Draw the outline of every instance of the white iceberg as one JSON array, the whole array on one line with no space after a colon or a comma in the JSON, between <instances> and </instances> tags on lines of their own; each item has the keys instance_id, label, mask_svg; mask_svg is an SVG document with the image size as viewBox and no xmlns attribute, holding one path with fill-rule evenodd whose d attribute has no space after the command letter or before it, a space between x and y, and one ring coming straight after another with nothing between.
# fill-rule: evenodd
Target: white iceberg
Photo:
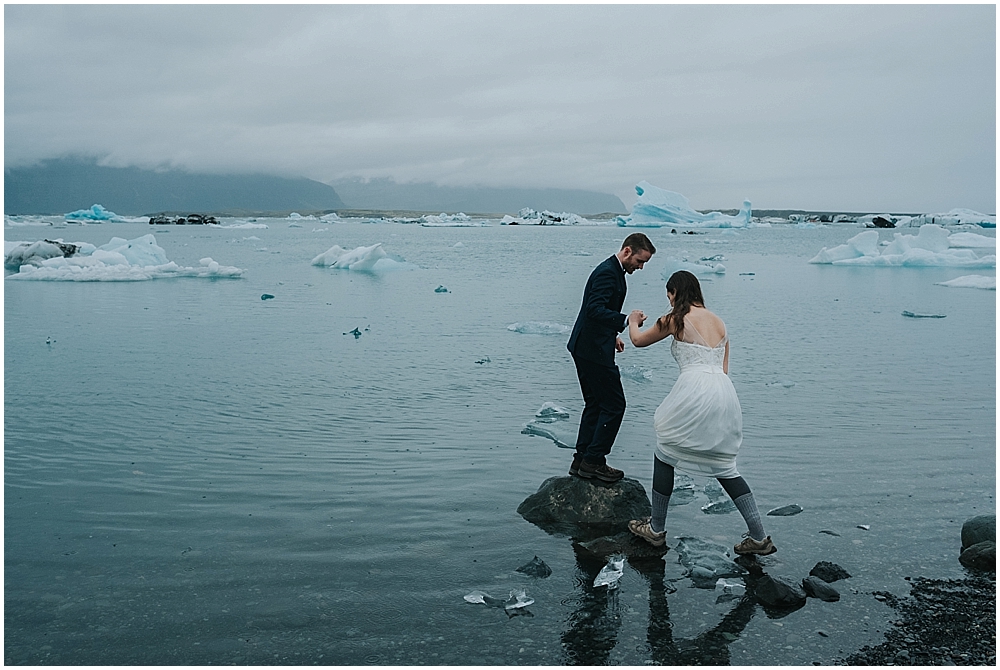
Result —
<instances>
[{"instance_id":1,"label":"white iceberg","mask_svg":"<svg viewBox=\"0 0 1000 670\"><path fill-rule=\"evenodd\" d=\"M974 288L988 290L996 290L996 277L980 275L967 275L943 282L938 282L937 285L955 288Z\"/></svg>"},{"instance_id":2,"label":"white iceberg","mask_svg":"<svg viewBox=\"0 0 1000 670\"><path fill-rule=\"evenodd\" d=\"M354 272L381 273L399 269L408 269L413 267L400 257L388 255L382 247L382 242L374 245L347 250L335 245L312 260L312 265L350 270Z\"/></svg>"},{"instance_id":3,"label":"white iceberg","mask_svg":"<svg viewBox=\"0 0 1000 670\"><path fill-rule=\"evenodd\" d=\"M115 237L108 243L100 247L82 243L77 244L78 250L70 256L60 256L43 259L36 256L27 263L19 266L18 272L6 278L16 280L71 281L142 281L159 278L178 277L240 278L245 271L237 267L222 266L211 258L201 258L199 267L182 267L167 258L164 250L158 246L152 233L131 240ZM15 249L9 256L28 251Z\"/></svg>"},{"instance_id":4,"label":"white iceberg","mask_svg":"<svg viewBox=\"0 0 1000 670\"><path fill-rule=\"evenodd\" d=\"M125 219L106 209L99 204L93 204L90 208L73 211L64 215L65 219L71 221L111 221L120 222Z\"/></svg>"},{"instance_id":5,"label":"white iceberg","mask_svg":"<svg viewBox=\"0 0 1000 670\"><path fill-rule=\"evenodd\" d=\"M683 270L690 272L700 277L704 277L715 274L721 275L726 273L726 268L723 264L710 261L702 262L691 262L674 257L667 257L665 260L665 265L661 273L661 278L665 281L669 279L671 275L678 271Z\"/></svg>"},{"instance_id":6,"label":"white iceberg","mask_svg":"<svg viewBox=\"0 0 1000 670\"><path fill-rule=\"evenodd\" d=\"M688 227L745 228L751 224L751 203L746 199L738 215L730 216L717 212L701 213L692 209L687 198L680 194L653 186L646 181L642 181L634 188L639 197L633 207L630 215L617 217L618 225L624 227L658 227L673 225Z\"/></svg>"},{"instance_id":7,"label":"white iceberg","mask_svg":"<svg viewBox=\"0 0 1000 670\"><path fill-rule=\"evenodd\" d=\"M860 233L841 245L828 249L824 248L808 262L818 264L882 267L945 267L996 268L996 255L979 256L970 249L951 249L950 237L946 230L934 224L922 225L917 235L894 234L894 239L885 246L879 254L878 247L878 232L873 230Z\"/></svg>"},{"instance_id":8,"label":"white iceberg","mask_svg":"<svg viewBox=\"0 0 1000 670\"><path fill-rule=\"evenodd\" d=\"M948 239L949 246L955 248L996 248L996 238L967 232L958 232L950 235Z\"/></svg>"},{"instance_id":9,"label":"white iceberg","mask_svg":"<svg viewBox=\"0 0 1000 670\"><path fill-rule=\"evenodd\" d=\"M33 242L5 242L4 267L11 270L17 270L23 265L28 265L40 267L43 261L53 258L70 257L81 251L87 254L93 253L96 248L92 245L84 243L76 244L66 244L59 238L58 240L44 240Z\"/></svg>"},{"instance_id":10,"label":"white iceberg","mask_svg":"<svg viewBox=\"0 0 1000 670\"><path fill-rule=\"evenodd\" d=\"M996 215L989 215L965 208L956 208L944 213L925 214L912 218L910 226L933 224L946 226L953 225L978 225L985 228L996 228Z\"/></svg>"},{"instance_id":11,"label":"white iceberg","mask_svg":"<svg viewBox=\"0 0 1000 670\"><path fill-rule=\"evenodd\" d=\"M446 213L442 213L438 215L426 215L417 220L418 224L424 227L481 227L489 225L483 220L475 221L462 212L452 215Z\"/></svg>"},{"instance_id":12,"label":"white iceberg","mask_svg":"<svg viewBox=\"0 0 1000 670\"><path fill-rule=\"evenodd\" d=\"M547 210L539 212L531 208L525 207L520 210L516 218L506 214L500 221L501 225L584 225L592 223L585 218L573 213L563 212L558 213Z\"/></svg>"}]
</instances>

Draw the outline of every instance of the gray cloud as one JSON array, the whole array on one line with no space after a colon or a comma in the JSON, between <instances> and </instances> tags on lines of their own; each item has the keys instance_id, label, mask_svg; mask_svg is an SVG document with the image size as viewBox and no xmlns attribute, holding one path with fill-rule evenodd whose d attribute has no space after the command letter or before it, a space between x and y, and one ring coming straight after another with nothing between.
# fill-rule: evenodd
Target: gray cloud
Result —
<instances>
[{"instance_id":1,"label":"gray cloud","mask_svg":"<svg viewBox=\"0 0 1000 670\"><path fill-rule=\"evenodd\" d=\"M355 175L460 185L581 188L617 193L630 204L633 184L642 180L686 194L696 207L734 207L746 196L757 206L876 211L939 211L959 206L995 212L995 6L941 6L416 5L248 6L7 5L5 9L5 161L8 166L71 153L100 155L107 165L172 166L201 171L261 171L326 180Z\"/></svg>"}]
</instances>

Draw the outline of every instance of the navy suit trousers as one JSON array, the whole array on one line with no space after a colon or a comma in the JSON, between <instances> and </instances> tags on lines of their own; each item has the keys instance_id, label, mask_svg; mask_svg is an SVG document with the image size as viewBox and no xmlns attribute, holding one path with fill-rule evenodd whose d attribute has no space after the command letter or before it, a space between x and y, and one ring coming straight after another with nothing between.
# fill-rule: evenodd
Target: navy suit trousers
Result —
<instances>
[{"instance_id":1,"label":"navy suit trousers","mask_svg":"<svg viewBox=\"0 0 1000 670\"><path fill-rule=\"evenodd\" d=\"M611 451L625 413L626 401L617 366L605 366L574 357L585 404L581 419L576 448L578 454L593 465L605 464L607 456Z\"/></svg>"}]
</instances>

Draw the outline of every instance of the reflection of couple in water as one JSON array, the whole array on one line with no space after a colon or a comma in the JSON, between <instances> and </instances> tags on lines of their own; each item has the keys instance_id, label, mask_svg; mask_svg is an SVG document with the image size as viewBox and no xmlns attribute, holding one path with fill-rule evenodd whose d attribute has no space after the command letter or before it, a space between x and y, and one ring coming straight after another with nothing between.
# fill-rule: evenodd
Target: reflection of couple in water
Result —
<instances>
[{"instance_id":1,"label":"reflection of couple in water","mask_svg":"<svg viewBox=\"0 0 1000 670\"><path fill-rule=\"evenodd\" d=\"M623 351L625 345L618 335L627 328L634 347L647 347L672 335L671 352L681 369L675 385L653 415L657 443L654 461L651 517L628 522L629 531L658 548L666 545L665 521L676 469L690 474L717 478L747 523L748 533L733 549L738 554L768 555L777 551L770 537L766 536L752 492L736 468L736 457L742 441L742 412L734 387L728 376L729 340L724 321L706 308L698 279L686 270L673 273L665 287L671 310L645 330L641 330L647 315L636 309L627 316L621 312L626 292L625 275L643 268L656 250L646 235L636 232L625 239L620 250L596 267L586 283L582 305L568 344L576 366L585 403L570 474L613 484L625 475L605 462L623 419L626 402L614 353Z\"/></svg>"}]
</instances>

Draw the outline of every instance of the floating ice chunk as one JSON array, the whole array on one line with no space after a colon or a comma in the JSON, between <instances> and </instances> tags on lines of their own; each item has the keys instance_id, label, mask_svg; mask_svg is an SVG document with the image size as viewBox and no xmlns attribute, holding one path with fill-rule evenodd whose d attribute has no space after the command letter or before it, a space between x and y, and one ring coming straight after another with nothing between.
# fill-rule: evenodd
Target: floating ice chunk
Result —
<instances>
[{"instance_id":1,"label":"floating ice chunk","mask_svg":"<svg viewBox=\"0 0 1000 670\"><path fill-rule=\"evenodd\" d=\"M558 448L575 449L575 445L577 436L576 431L572 428L566 427L559 422L551 422L539 419L527 423L522 430L520 434L532 435L546 438L552 440Z\"/></svg>"},{"instance_id":2,"label":"floating ice chunk","mask_svg":"<svg viewBox=\"0 0 1000 670\"><path fill-rule=\"evenodd\" d=\"M218 224L217 227L225 229L268 229L268 225L263 223L253 222L243 222L245 223L222 224Z\"/></svg>"},{"instance_id":3,"label":"floating ice chunk","mask_svg":"<svg viewBox=\"0 0 1000 670\"><path fill-rule=\"evenodd\" d=\"M518 609L526 607L534 603L535 601L527 596L524 588L510 591L510 596L504 604L504 609L507 610Z\"/></svg>"},{"instance_id":4,"label":"floating ice chunk","mask_svg":"<svg viewBox=\"0 0 1000 670\"><path fill-rule=\"evenodd\" d=\"M618 225L624 227L661 227L665 225L678 225L688 227L745 228L751 224L751 203L746 199L738 215L730 216L717 212L701 213L692 209L687 198L680 194L653 186L644 180L634 187L639 198L633 206L631 215L617 217Z\"/></svg>"},{"instance_id":5,"label":"floating ice chunk","mask_svg":"<svg viewBox=\"0 0 1000 670\"><path fill-rule=\"evenodd\" d=\"M713 502L701 507L702 511L707 514L729 514L737 509L731 498L719 501Z\"/></svg>"},{"instance_id":6,"label":"floating ice chunk","mask_svg":"<svg viewBox=\"0 0 1000 670\"><path fill-rule=\"evenodd\" d=\"M482 220L474 221L468 215L461 213L451 215L444 213L437 215L426 215L416 221L423 227L481 227L488 226L487 222Z\"/></svg>"},{"instance_id":7,"label":"floating ice chunk","mask_svg":"<svg viewBox=\"0 0 1000 670\"><path fill-rule=\"evenodd\" d=\"M810 262L816 264L831 264L844 259L878 255L878 232L873 230L860 233L851 238L843 245L831 248L824 247Z\"/></svg>"},{"instance_id":8,"label":"floating ice chunk","mask_svg":"<svg viewBox=\"0 0 1000 670\"><path fill-rule=\"evenodd\" d=\"M799 504L791 504L769 510L766 516L792 516L800 513L804 510Z\"/></svg>"},{"instance_id":9,"label":"floating ice chunk","mask_svg":"<svg viewBox=\"0 0 1000 670\"><path fill-rule=\"evenodd\" d=\"M916 313L909 311L903 311L902 314L904 317L915 318L932 318L937 319L946 318L946 315L935 314L927 313Z\"/></svg>"},{"instance_id":10,"label":"floating ice chunk","mask_svg":"<svg viewBox=\"0 0 1000 670\"><path fill-rule=\"evenodd\" d=\"M59 240L45 240L34 242L5 242L4 266L8 269L14 270L23 265L40 266L42 262L51 258L66 257L72 257L79 251L89 247L84 253L92 253L95 249L94 245L74 244L67 244Z\"/></svg>"},{"instance_id":11,"label":"floating ice chunk","mask_svg":"<svg viewBox=\"0 0 1000 670\"><path fill-rule=\"evenodd\" d=\"M985 276L981 275L967 275L943 282L938 282L937 285L958 288L975 288L989 290L996 290L996 277Z\"/></svg>"},{"instance_id":12,"label":"floating ice chunk","mask_svg":"<svg viewBox=\"0 0 1000 670\"><path fill-rule=\"evenodd\" d=\"M745 583L728 581L723 578L719 578L715 585L715 589L718 594L741 596L746 593L746 587Z\"/></svg>"},{"instance_id":13,"label":"floating ice chunk","mask_svg":"<svg viewBox=\"0 0 1000 670\"><path fill-rule=\"evenodd\" d=\"M545 420L550 422L561 419L567 419L570 417L570 413L565 409L550 401L546 401L535 414L536 418Z\"/></svg>"},{"instance_id":14,"label":"floating ice chunk","mask_svg":"<svg viewBox=\"0 0 1000 670\"><path fill-rule=\"evenodd\" d=\"M549 322L518 322L506 326L509 331L532 335L564 335L568 334L572 331L572 327L561 324Z\"/></svg>"},{"instance_id":15,"label":"floating ice chunk","mask_svg":"<svg viewBox=\"0 0 1000 670\"><path fill-rule=\"evenodd\" d=\"M528 598L524 589L510 591L510 596L506 599L495 598L484 592L480 591L474 591L464 596L464 601L475 604L486 604L487 606L501 608L508 610L518 609L526 607L534 603L534 599Z\"/></svg>"},{"instance_id":16,"label":"floating ice chunk","mask_svg":"<svg viewBox=\"0 0 1000 670\"><path fill-rule=\"evenodd\" d=\"M676 549L680 562L688 571L688 576L692 578L696 587L710 589L714 589L718 579L722 577L738 577L748 574L746 570L729 559L728 548L713 542L693 537L679 537Z\"/></svg>"},{"instance_id":17,"label":"floating ice chunk","mask_svg":"<svg viewBox=\"0 0 1000 670\"><path fill-rule=\"evenodd\" d=\"M18 280L70 281L140 281L158 278L180 277L235 278L243 276L244 270L235 267L223 266L210 258L200 260L200 267L182 267L167 259L165 251L157 245L153 234L148 234L132 240L115 237L108 243L98 248L85 244L81 245L76 254L70 257L53 257L34 264L21 265L17 273L7 278Z\"/></svg>"},{"instance_id":18,"label":"floating ice chunk","mask_svg":"<svg viewBox=\"0 0 1000 670\"><path fill-rule=\"evenodd\" d=\"M651 371L638 365L633 364L631 365L620 367L620 376L640 383L648 381L652 379L653 375Z\"/></svg>"},{"instance_id":19,"label":"floating ice chunk","mask_svg":"<svg viewBox=\"0 0 1000 670\"><path fill-rule=\"evenodd\" d=\"M334 212L330 213L324 215L320 217L320 221L329 222L339 221L340 217Z\"/></svg>"},{"instance_id":20,"label":"floating ice chunk","mask_svg":"<svg viewBox=\"0 0 1000 670\"><path fill-rule=\"evenodd\" d=\"M939 225L979 225L983 227L995 227L996 223L996 219L995 215L988 215L970 209L962 208L955 208L945 213L925 214L913 218L910 225L921 225L927 223L931 223Z\"/></svg>"},{"instance_id":21,"label":"floating ice chunk","mask_svg":"<svg viewBox=\"0 0 1000 670\"><path fill-rule=\"evenodd\" d=\"M704 262L705 263L691 262L673 257L667 257L665 266L661 272L661 278L667 280L677 271L684 270L701 277L717 274L725 274L726 268L722 263Z\"/></svg>"},{"instance_id":22,"label":"floating ice chunk","mask_svg":"<svg viewBox=\"0 0 1000 670\"><path fill-rule=\"evenodd\" d=\"M346 250L337 245L332 247L312 260L312 265L330 267L337 269L345 269L355 272L380 273L397 269L408 269L412 266L399 257L393 257L386 253L382 247L382 242L366 247L358 247L352 250Z\"/></svg>"},{"instance_id":23,"label":"floating ice chunk","mask_svg":"<svg viewBox=\"0 0 1000 670\"><path fill-rule=\"evenodd\" d=\"M824 248L809 263L882 267L950 267L991 268L996 267L996 255L977 256L971 249L950 249L948 232L939 226L928 224L921 227L918 235L906 235L894 232L894 239L878 254L878 233L874 230L861 233L850 239L846 244L830 249Z\"/></svg>"},{"instance_id":24,"label":"floating ice chunk","mask_svg":"<svg viewBox=\"0 0 1000 670\"><path fill-rule=\"evenodd\" d=\"M948 238L949 246L955 248L996 248L996 238L967 232L952 233Z\"/></svg>"},{"instance_id":25,"label":"floating ice chunk","mask_svg":"<svg viewBox=\"0 0 1000 670\"><path fill-rule=\"evenodd\" d=\"M90 208L73 211L64 215L65 219L71 221L104 221L123 222L124 218L106 209L102 206L98 204L94 204Z\"/></svg>"},{"instance_id":26,"label":"floating ice chunk","mask_svg":"<svg viewBox=\"0 0 1000 670\"><path fill-rule=\"evenodd\" d=\"M454 248L459 248L464 247L464 243L460 241L451 246Z\"/></svg>"},{"instance_id":27,"label":"floating ice chunk","mask_svg":"<svg viewBox=\"0 0 1000 670\"><path fill-rule=\"evenodd\" d=\"M618 588L618 583L623 575L624 556L616 555L609 558L608 562L601 570L596 577L593 583L593 587L607 586L609 591Z\"/></svg>"}]
</instances>

